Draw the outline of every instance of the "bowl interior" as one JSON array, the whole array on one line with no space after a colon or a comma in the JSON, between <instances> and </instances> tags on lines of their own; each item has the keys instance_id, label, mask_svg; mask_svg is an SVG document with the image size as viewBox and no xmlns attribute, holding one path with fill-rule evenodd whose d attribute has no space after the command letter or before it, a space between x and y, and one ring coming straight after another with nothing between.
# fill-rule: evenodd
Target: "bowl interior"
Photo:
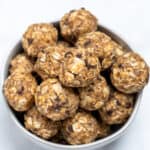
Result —
<instances>
[{"instance_id":1,"label":"bowl interior","mask_svg":"<svg viewBox=\"0 0 150 150\"><path fill-rule=\"evenodd\" d=\"M139 93L134 95L136 96L135 97L134 110L132 114L126 123L121 125L113 125L111 126L112 132L110 135L102 139L98 139L98 140L89 144L85 144L76 146L76 148L79 147L86 146L94 144L97 144L101 142L106 142L106 141L111 139L116 136L117 136L127 128L133 118L134 115L137 110L138 106L140 102L139 95L142 95ZM20 127L29 135L33 137L32 138L38 139L41 142L43 142L47 144L53 144L59 146L57 145L64 146L61 144L55 144L49 141L46 141L34 135L25 129L23 125L23 114L25 113L19 113L15 112L7 103L7 105L10 111L13 116L13 117L19 126ZM6 64L4 70L4 80L6 79L9 74L8 70L10 66L10 60L17 54L24 51L23 50L21 43L21 41L20 40L16 45L11 51L9 57L6 61ZM98 25L98 30L103 32L110 36L112 39L121 45L122 45L122 47L128 51L132 51L132 50L126 42L124 41L118 36L111 31L104 27L100 25L99 27ZM59 24L58 22L54 22L55 27L59 30ZM66 148L73 147L72 145L66 145L65 144ZM60 35L59 38L59 39L63 39ZM107 72L105 72L105 73L107 77ZM96 115L98 114L93 114Z\"/></svg>"}]
</instances>

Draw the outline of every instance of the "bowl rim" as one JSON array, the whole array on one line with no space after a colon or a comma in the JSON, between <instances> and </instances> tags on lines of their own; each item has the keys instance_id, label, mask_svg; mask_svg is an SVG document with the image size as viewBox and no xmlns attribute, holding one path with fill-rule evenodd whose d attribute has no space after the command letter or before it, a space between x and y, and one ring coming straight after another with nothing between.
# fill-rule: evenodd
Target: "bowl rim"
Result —
<instances>
[{"instance_id":1,"label":"bowl rim","mask_svg":"<svg viewBox=\"0 0 150 150\"><path fill-rule=\"evenodd\" d=\"M14 114L14 113L7 102L3 92L3 86L4 82L7 77L7 75L8 71L5 69L8 69L10 61L10 60L13 56L15 49L20 44L20 40L15 43L15 45L10 50L10 51L5 60L2 71L2 87L1 94L5 104L9 112L10 116L20 130L33 141L37 141L40 143L38 144L43 144L47 146L51 146L51 147L68 149L81 148L87 148L101 144L105 145L112 142L113 141L123 135L126 130L132 122L136 114L141 102L143 91L142 89L138 94L137 93L136 100L133 111L131 115L125 124L117 131L108 136L93 142L87 144L75 145L66 145L54 143L50 141L47 141L35 135L26 129L24 127L18 120ZM129 42L123 38L117 33L108 28L107 27L100 24L98 26L108 33L110 35L115 37L116 41L119 41L126 46L132 51L132 49L129 45ZM52 22L53 24L58 23L56 22Z\"/></svg>"}]
</instances>

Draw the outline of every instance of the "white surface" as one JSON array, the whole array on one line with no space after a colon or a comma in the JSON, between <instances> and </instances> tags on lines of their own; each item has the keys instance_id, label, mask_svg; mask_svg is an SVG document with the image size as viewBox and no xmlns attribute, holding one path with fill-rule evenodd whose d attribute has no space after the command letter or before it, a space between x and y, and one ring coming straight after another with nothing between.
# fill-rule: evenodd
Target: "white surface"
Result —
<instances>
[{"instance_id":1,"label":"white surface","mask_svg":"<svg viewBox=\"0 0 150 150\"><path fill-rule=\"evenodd\" d=\"M0 0L0 71L10 50L10 48L14 46L16 40L19 39L26 28L29 24L37 22L48 22L59 19L64 13L72 9L77 8L84 7L92 11L96 15L99 20L99 22L118 33L123 37L129 41L129 45L143 56L147 61L150 65L150 12L149 5L150 7L150 0L93 0L89 1L85 0L56 0L52 1L48 0L27 0L23 1L19 0ZM132 125L125 136L113 143L101 149L104 150L142 150L150 150L150 116L149 118L150 111L149 106L150 108L150 93L149 95L150 87L150 83L145 89L140 109ZM14 124L11 122L2 98L0 101L0 150L41 150L41 148L34 145L31 142L26 140L19 131L15 129ZM1 70L1 74L3 73Z\"/></svg>"}]
</instances>

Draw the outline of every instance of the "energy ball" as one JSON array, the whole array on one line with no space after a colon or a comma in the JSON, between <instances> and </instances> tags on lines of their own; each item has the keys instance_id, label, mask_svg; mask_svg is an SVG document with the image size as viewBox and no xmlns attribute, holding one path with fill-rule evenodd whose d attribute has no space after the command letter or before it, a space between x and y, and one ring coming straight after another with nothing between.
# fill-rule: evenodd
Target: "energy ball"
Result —
<instances>
[{"instance_id":1,"label":"energy ball","mask_svg":"<svg viewBox=\"0 0 150 150\"><path fill-rule=\"evenodd\" d=\"M42 79L46 79L52 77L57 77L60 71L61 62L63 58L64 54L66 50L63 46L50 46L52 47L47 47L44 51L39 53L38 56L37 60L34 66L34 70L40 75Z\"/></svg>"},{"instance_id":2,"label":"energy ball","mask_svg":"<svg viewBox=\"0 0 150 150\"><path fill-rule=\"evenodd\" d=\"M99 75L100 69L100 64L98 59L92 52L87 49L81 48L71 48L64 54L64 58L62 64L61 64L62 66L60 70L59 78L62 84L66 86L73 87L83 87L87 86L91 83L92 83L95 78Z\"/></svg>"},{"instance_id":3,"label":"energy ball","mask_svg":"<svg viewBox=\"0 0 150 150\"><path fill-rule=\"evenodd\" d=\"M137 54L133 52L129 52L119 57L118 58L116 62L114 64L112 68L111 75L111 80L113 85L120 91L124 93L128 93L129 94L133 93L138 92L143 89L146 84L148 81L149 76L149 72L148 67L145 61Z\"/></svg>"},{"instance_id":4,"label":"energy ball","mask_svg":"<svg viewBox=\"0 0 150 150\"><path fill-rule=\"evenodd\" d=\"M22 53L23 54L19 54L17 55L11 60L10 65L11 66L9 71L11 72L9 73L18 72L27 73L31 73L33 70L33 65L31 61L29 59L26 54Z\"/></svg>"},{"instance_id":5,"label":"energy ball","mask_svg":"<svg viewBox=\"0 0 150 150\"><path fill-rule=\"evenodd\" d=\"M83 88L81 88L79 89L80 101L80 107L86 110L92 111L95 110L99 109L105 104L109 97L110 91L106 81L104 77L100 76L98 76L96 80L93 80L95 81L88 86Z\"/></svg>"},{"instance_id":6,"label":"energy ball","mask_svg":"<svg viewBox=\"0 0 150 150\"><path fill-rule=\"evenodd\" d=\"M38 86L37 91L35 95L35 101L38 111L45 116L50 119L54 121L63 120L75 114L78 107L79 101L79 99L77 95L76 96L72 89L63 87L58 80L58 79L53 78L49 78L41 83L39 87Z\"/></svg>"},{"instance_id":7,"label":"energy ball","mask_svg":"<svg viewBox=\"0 0 150 150\"><path fill-rule=\"evenodd\" d=\"M25 113L24 118L24 124L26 129L27 129L38 136L39 136L44 139L49 139L57 134L57 133L59 129L60 123L58 122L54 122L41 115L37 110L37 109L35 106L33 107Z\"/></svg>"},{"instance_id":8,"label":"energy ball","mask_svg":"<svg viewBox=\"0 0 150 150\"><path fill-rule=\"evenodd\" d=\"M73 44L76 41L79 36L85 33L92 32L92 31L96 31L97 29L97 21L96 17L91 14L91 13L83 8L82 8L78 10L73 10L68 13L65 14L62 18L60 22L60 27L62 36L68 41L72 42Z\"/></svg>"},{"instance_id":9,"label":"energy ball","mask_svg":"<svg viewBox=\"0 0 150 150\"><path fill-rule=\"evenodd\" d=\"M92 32L81 35L78 39L75 45L78 47L89 48L93 49L94 53L99 57L103 57L104 49L103 51L104 47L103 45L106 43L110 42L111 40L111 38L105 34L101 32L97 31L94 32Z\"/></svg>"},{"instance_id":10,"label":"energy ball","mask_svg":"<svg viewBox=\"0 0 150 150\"><path fill-rule=\"evenodd\" d=\"M97 32L93 32L87 33L79 37L75 45L78 47L89 48L94 52L96 56L98 56L100 61L102 65L102 70L104 70L110 67L113 63L115 59L115 58L123 54L123 48L118 44L111 39L111 37L110 37L104 33L99 31L95 31Z\"/></svg>"},{"instance_id":11,"label":"energy ball","mask_svg":"<svg viewBox=\"0 0 150 150\"><path fill-rule=\"evenodd\" d=\"M7 100L10 105L14 110L22 112L22 111L26 111L33 105L34 101L34 94L36 90L37 86L37 84L35 78L30 74L20 73L16 72L16 73L11 74L7 79L4 84L4 95L5 95Z\"/></svg>"},{"instance_id":12,"label":"energy ball","mask_svg":"<svg viewBox=\"0 0 150 150\"><path fill-rule=\"evenodd\" d=\"M28 55L33 57L37 57L38 53L46 47L48 46L55 45L57 40L57 35L58 37L57 29L51 24L45 23L41 23L39 24L34 24L28 27L27 31L24 34L22 40L22 45L25 51Z\"/></svg>"},{"instance_id":13,"label":"energy ball","mask_svg":"<svg viewBox=\"0 0 150 150\"><path fill-rule=\"evenodd\" d=\"M74 116L74 117L68 119L63 121L62 125L62 129L61 130L64 137L69 144L75 145L80 144L84 144L89 143L95 140L97 137L99 133L99 126L98 122L90 113L84 112L77 112Z\"/></svg>"},{"instance_id":14,"label":"energy ball","mask_svg":"<svg viewBox=\"0 0 150 150\"><path fill-rule=\"evenodd\" d=\"M129 95L121 93L117 91L115 92L110 96L109 101L105 103L105 104L99 111L100 114L102 119L105 123L110 125L115 124L121 124L125 122L131 114L133 109L133 103L134 97L133 95Z\"/></svg>"}]
</instances>

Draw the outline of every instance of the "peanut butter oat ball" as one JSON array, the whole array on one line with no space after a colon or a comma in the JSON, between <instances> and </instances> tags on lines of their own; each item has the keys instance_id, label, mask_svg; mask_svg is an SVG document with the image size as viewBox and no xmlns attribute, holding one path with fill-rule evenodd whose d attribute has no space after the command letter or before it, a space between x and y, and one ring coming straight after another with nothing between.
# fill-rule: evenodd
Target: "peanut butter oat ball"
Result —
<instances>
[{"instance_id":1,"label":"peanut butter oat ball","mask_svg":"<svg viewBox=\"0 0 150 150\"><path fill-rule=\"evenodd\" d=\"M25 113L24 118L24 122L25 128L44 139L49 139L57 134L60 124L60 122L54 122L41 115L37 110L37 109L35 106L33 107Z\"/></svg>"},{"instance_id":2,"label":"peanut butter oat ball","mask_svg":"<svg viewBox=\"0 0 150 150\"><path fill-rule=\"evenodd\" d=\"M144 60L137 54L133 52L129 52L117 58L116 64L115 62L112 68L111 75L111 80L113 85L120 91L124 93L133 93L138 92L143 89L147 82L148 82L149 74L148 67Z\"/></svg>"},{"instance_id":3,"label":"peanut butter oat ball","mask_svg":"<svg viewBox=\"0 0 150 150\"><path fill-rule=\"evenodd\" d=\"M95 81L86 87L82 88L79 89L80 101L80 107L82 108L90 111L99 109L105 104L109 97L110 91L106 81L104 77L100 76L99 75Z\"/></svg>"},{"instance_id":4,"label":"peanut butter oat ball","mask_svg":"<svg viewBox=\"0 0 150 150\"><path fill-rule=\"evenodd\" d=\"M134 99L133 95L129 95L121 93L116 91L117 92L115 92L110 96L109 101L105 103L105 104L99 111L100 114L103 121L108 124L112 125L113 124L121 124L125 122L131 114L133 109L133 99Z\"/></svg>"},{"instance_id":5,"label":"peanut butter oat ball","mask_svg":"<svg viewBox=\"0 0 150 150\"><path fill-rule=\"evenodd\" d=\"M89 48L91 48L98 57L103 57L104 49L103 51L104 47L103 44L104 46L104 44L109 42L111 39L110 37L103 33L98 31L94 31L96 32L92 32L81 35L78 39L75 45L78 47Z\"/></svg>"},{"instance_id":6,"label":"peanut butter oat ball","mask_svg":"<svg viewBox=\"0 0 150 150\"><path fill-rule=\"evenodd\" d=\"M28 27L27 31L24 34L22 40L22 45L26 53L30 56L36 57L40 51L44 49L44 48L48 46L55 45L57 40L57 35L58 37L57 29L51 24L45 23L41 23L39 24L34 24Z\"/></svg>"},{"instance_id":7,"label":"peanut butter oat ball","mask_svg":"<svg viewBox=\"0 0 150 150\"><path fill-rule=\"evenodd\" d=\"M35 95L35 101L37 108L41 114L54 121L63 120L74 115L78 107L79 101L79 99L77 95L75 95L72 89L63 87L57 79L53 78L54 79L50 78L41 83L41 84L37 89L37 91Z\"/></svg>"},{"instance_id":8,"label":"peanut butter oat ball","mask_svg":"<svg viewBox=\"0 0 150 150\"><path fill-rule=\"evenodd\" d=\"M4 84L4 95L5 95L8 102L13 109L17 111L26 111L33 105L34 101L34 94L36 90L37 85L36 81L32 75L30 74L21 73L15 72L16 73L12 73L7 79Z\"/></svg>"},{"instance_id":9,"label":"peanut butter oat ball","mask_svg":"<svg viewBox=\"0 0 150 150\"><path fill-rule=\"evenodd\" d=\"M47 47L44 51L39 53L38 56L37 60L34 66L34 70L40 75L42 79L46 79L50 77L57 77L60 71L61 63L62 60L65 52L67 50L62 46L50 46L52 47Z\"/></svg>"},{"instance_id":10,"label":"peanut butter oat ball","mask_svg":"<svg viewBox=\"0 0 150 150\"><path fill-rule=\"evenodd\" d=\"M22 53L23 54L19 54L17 55L12 59L10 64L11 66L9 72L10 70L10 73L16 72L31 73L33 70L33 65L31 61L29 59L26 54Z\"/></svg>"},{"instance_id":11,"label":"peanut butter oat ball","mask_svg":"<svg viewBox=\"0 0 150 150\"><path fill-rule=\"evenodd\" d=\"M68 119L63 121L62 130L61 130L64 137L69 144L75 145L80 144L84 144L89 143L93 141L97 138L99 130L99 125L97 121L90 113L84 112L77 112L74 117Z\"/></svg>"},{"instance_id":12,"label":"peanut butter oat ball","mask_svg":"<svg viewBox=\"0 0 150 150\"><path fill-rule=\"evenodd\" d=\"M115 58L123 54L123 50L122 47L112 40L111 37L110 37L104 33L99 31L95 31L97 32L92 32L84 34L83 35L79 37L75 45L78 47L89 48L94 52L96 56L98 56L100 61L102 64L102 69L104 70L110 67L113 63Z\"/></svg>"},{"instance_id":13,"label":"peanut butter oat ball","mask_svg":"<svg viewBox=\"0 0 150 150\"><path fill-rule=\"evenodd\" d=\"M60 27L62 36L67 40L73 43L74 43L79 36L85 33L92 32L92 31L96 31L97 29L97 20L95 16L94 16L88 11L83 8L82 8L78 10L73 10L68 13L65 14L62 18L60 22Z\"/></svg>"},{"instance_id":14,"label":"peanut butter oat ball","mask_svg":"<svg viewBox=\"0 0 150 150\"><path fill-rule=\"evenodd\" d=\"M88 49L80 48L71 48L64 54L64 58L62 64L61 64L62 66L60 70L59 78L63 85L71 87L83 87L87 86L91 83L92 83L95 78L99 75L100 70L100 66L98 58L90 51Z\"/></svg>"}]
</instances>

